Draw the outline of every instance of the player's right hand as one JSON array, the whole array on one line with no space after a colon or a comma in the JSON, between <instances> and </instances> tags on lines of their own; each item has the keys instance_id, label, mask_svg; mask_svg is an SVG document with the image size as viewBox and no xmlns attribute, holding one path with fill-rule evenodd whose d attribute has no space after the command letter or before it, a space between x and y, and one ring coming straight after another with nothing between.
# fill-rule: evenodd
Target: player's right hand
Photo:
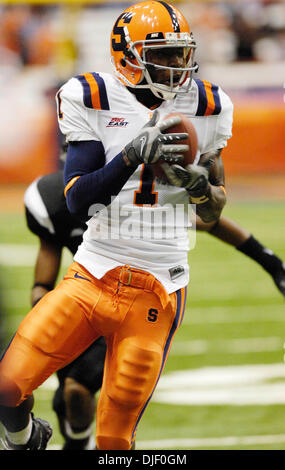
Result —
<instances>
[{"instance_id":1,"label":"player's right hand","mask_svg":"<svg viewBox=\"0 0 285 470\"><path fill-rule=\"evenodd\" d=\"M171 117L158 123L159 116L158 111L155 111L151 119L141 130L137 137L136 137L122 150L123 156L127 158L131 166L137 166L142 163L149 164L155 164L159 159L170 163L181 163L183 160L183 153L189 150L188 145L183 145L176 142L189 138L187 133L177 133L163 134L162 132L182 122L179 116Z\"/></svg>"},{"instance_id":2,"label":"player's right hand","mask_svg":"<svg viewBox=\"0 0 285 470\"><path fill-rule=\"evenodd\" d=\"M162 163L162 167L164 171L169 182L173 185L178 187L182 187L186 189L191 197L200 197L206 194L209 188L209 184L208 179L209 175L209 171L206 165L197 165L189 164L184 168L180 166L175 164L170 166L166 163Z\"/></svg>"}]
</instances>

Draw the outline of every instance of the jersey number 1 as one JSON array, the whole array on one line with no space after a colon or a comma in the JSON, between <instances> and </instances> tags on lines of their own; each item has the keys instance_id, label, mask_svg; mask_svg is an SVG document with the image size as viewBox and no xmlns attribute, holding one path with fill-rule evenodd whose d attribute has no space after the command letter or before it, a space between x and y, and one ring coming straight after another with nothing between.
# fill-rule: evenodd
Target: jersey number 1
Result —
<instances>
[{"instance_id":1,"label":"jersey number 1","mask_svg":"<svg viewBox=\"0 0 285 470\"><path fill-rule=\"evenodd\" d=\"M140 179L140 187L139 191L135 191L134 200L134 204L139 206L144 205L153 205L157 204L158 193L154 191L154 179L152 170L151 165L143 164Z\"/></svg>"},{"instance_id":2,"label":"jersey number 1","mask_svg":"<svg viewBox=\"0 0 285 470\"><path fill-rule=\"evenodd\" d=\"M56 95L57 102L57 106L58 118L61 120L63 118L63 114L61 108L61 99L60 95L61 91L59 91Z\"/></svg>"}]
</instances>

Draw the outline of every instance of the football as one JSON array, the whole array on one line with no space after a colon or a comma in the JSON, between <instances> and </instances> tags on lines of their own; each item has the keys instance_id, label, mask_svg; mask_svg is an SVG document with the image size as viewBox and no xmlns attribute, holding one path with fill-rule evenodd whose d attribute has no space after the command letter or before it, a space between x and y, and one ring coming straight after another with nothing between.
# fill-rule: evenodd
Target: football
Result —
<instances>
[{"instance_id":1,"label":"football","mask_svg":"<svg viewBox=\"0 0 285 470\"><path fill-rule=\"evenodd\" d=\"M181 144L186 144L189 146L189 150L184 154L184 160L181 164L181 166L185 166L194 162L195 158L198 148L198 140L196 131L194 126L190 120L182 113L172 113L167 115L163 118L164 120L170 117L178 115L180 116L182 120L180 124L175 125L167 129L166 133L188 133L188 138L177 143ZM161 166L161 162L158 162L152 166L154 176L160 179L166 179L165 174Z\"/></svg>"}]
</instances>

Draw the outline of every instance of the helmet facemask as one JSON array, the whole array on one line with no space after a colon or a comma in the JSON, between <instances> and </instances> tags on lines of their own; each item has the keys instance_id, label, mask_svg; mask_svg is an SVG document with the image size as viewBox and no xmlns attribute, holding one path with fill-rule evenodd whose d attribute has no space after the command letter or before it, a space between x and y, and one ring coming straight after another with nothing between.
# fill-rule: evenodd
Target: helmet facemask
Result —
<instances>
[{"instance_id":1,"label":"helmet facemask","mask_svg":"<svg viewBox=\"0 0 285 470\"><path fill-rule=\"evenodd\" d=\"M198 66L194 61L195 50L197 46L191 34L187 32L181 33L165 33L165 37L155 39L153 33L149 39L132 42L128 32L127 26L124 27L125 38L127 45L124 59L127 67L141 72L141 79L137 84L127 83L127 85L136 88L149 88L155 96L161 99L167 100L172 99L178 94L186 93L191 88L192 76L193 72L198 70ZM175 54L180 48L183 56L183 67L176 67L164 65L149 61L152 52L160 51L165 52L166 48L170 53L172 48ZM169 77L166 84L155 81L155 77L161 71L165 76L169 71ZM182 88L182 84L185 83L188 77L190 78L186 86Z\"/></svg>"}]
</instances>

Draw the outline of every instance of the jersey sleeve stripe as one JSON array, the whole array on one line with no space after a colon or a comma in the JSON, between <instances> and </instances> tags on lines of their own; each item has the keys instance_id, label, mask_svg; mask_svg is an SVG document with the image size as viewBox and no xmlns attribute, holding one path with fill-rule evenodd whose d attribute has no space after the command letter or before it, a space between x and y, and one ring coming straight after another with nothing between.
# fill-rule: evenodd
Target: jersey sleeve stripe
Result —
<instances>
[{"instance_id":1,"label":"jersey sleeve stripe","mask_svg":"<svg viewBox=\"0 0 285 470\"><path fill-rule=\"evenodd\" d=\"M65 187L64 192L65 198L67 194L67 192L80 177L81 176L77 176L77 177L72 178Z\"/></svg>"},{"instance_id":2,"label":"jersey sleeve stripe","mask_svg":"<svg viewBox=\"0 0 285 470\"><path fill-rule=\"evenodd\" d=\"M212 92L215 104L215 108L212 114L215 115L220 114L221 110L221 103L219 94L218 90L218 86L211 84Z\"/></svg>"},{"instance_id":3,"label":"jersey sleeve stripe","mask_svg":"<svg viewBox=\"0 0 285 470\"><path fill-rule=\"evenodd\" d=\"M89 108L93 108L91 96L91 91L90 86L84 75L82 74L83 75L78 75L76 78L81 82L83 89L83 99L85 106Z\"/></svg>"},{"instance_id":4,"label":"jersey sleeve stripe","mask_svg":"<svg viewBox=\"0 0 285 470\"><path fill-rule=\"evenodd\" d=\"M221 104L217 86L210 83L204 80L195 79L195 81L198 87L199 95L198 101L198 105L196 113L197 116L205 116L216 115L221 112Z\"/></svg>"},{"instance_id":5,"label":"jersey sleeve stripe","mask_svg":"<svg viewBox=\"0 0 285 470\"><path fill-rule=\"evenodd\" d=\"M206 116L212 115L215 108L215 104L213 95L211 83L203 80L202 81L204 85L207 99L207 105L205 113L205 117Z\"/></svg>"},{"instance_id":6,"label":"jersey sleeve stripe","mask_svg":"<svg viewBox=\"0 0 285 470\"><path fill-rule=\"evenodd\" d=\"M86 73L80 75L76 77L81 83L83 87L83 99L85 106L92 109L105 110L109 110L109 104L105 84L103 79L96 73Z\"/></svg>"},{"instance_id":7,"label":"jersey sleeve stripe","mask_svg":"<svg viewBox=\"0 0 285 470\"><path fill-rule=\"evenodd\" d=\"M101 109L101 105L100 101L99 90L98 85L96 81L91 73L87 73L86 75L85 73L85 78L90 88L91 107L95 109Z\"/></svg>"},{"instance_id":8,"label":"jersey sleeve stripe","mask_svg":"<svg viewBox=\"0 0 285 470\"><path fill-rule=\"evenodd\" d=\"M105 110L109 110L110 108L108 99L107 94L106 87L103 78L97 73L92 73L93 76L97 83L99 90L100 101L101 105L101 109Z\"/></svg>"},{"instance_id":9,"label":"jersey sleeve stripe","mask_svg":"<svg viewBox=\"0 0 285 470\"><path fill-rule=\"evenodd\" d=\"M195 81L198 87L198 105L196 113L197 116L204 116L207 108L207 97L205 88L204 84L202 80L196 79Z\"/></svg>"}]
</instances>

